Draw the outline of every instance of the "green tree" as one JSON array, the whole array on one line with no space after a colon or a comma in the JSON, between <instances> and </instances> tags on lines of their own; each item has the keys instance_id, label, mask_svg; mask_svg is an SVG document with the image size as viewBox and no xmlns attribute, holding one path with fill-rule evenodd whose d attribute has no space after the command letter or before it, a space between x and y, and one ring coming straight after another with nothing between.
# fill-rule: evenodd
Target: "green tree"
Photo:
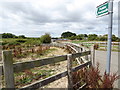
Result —
<instances>
[{"instance_id":1,"label":"green tree","mask_svg":"<svg viewBox=\"0 0 120 90\"><path fill-rule=\"evenodd\" d=\"M3 33L2 36L2 38L15 38L16 36L14 34L8 33Z\"/></svg>"},{"instance_id":2,"label":"green tree","mask_svg":"<svg viewBox=\"0 0 120 90\"><path fill-rule=\"evenodd\" d=\"M95 34L89 34L88 36L88 40L92 41L93 40L97 40L98 38L99 37Z\"/></svg>"},{"instance_id":3,"label":"green tree","mask_svg":"<svg viewBox=\"0 0 120 90\"><path fill-rule=\"evenodd\" d=\"M102 36L98 38L100 39L98 40L103 41L107 41L107 38L103 36Z\"/></svg>"},{"instance_id":4,"label":"green tree","mask_svg":"<svg viewBox=\"0 0 120 90\"><path fill-rule=\"evenodd\" d=\"M78 37L74 36L72 36L67 39L74 40Z\"/></svg>"},{"instance_id":5,"label":"green tree","mask_svg":"<svg viewBox=\"0 0 120 90\"><path fill-rule=\"evenodd\" d=\"M42 43L51 43L51 38L50 34L46 33L46 34L41 36L40 39Z\"/></svg>"},{"instance_id":6,"label":"green tree","mask_svg":"<svg viewBox=\"0 0 120 90\"><path fill-rule=\"evenodd\" d=\"M25 35L19 35L18 38L21 38L25 39L26 38Z\"/></svg>"},{"instance_id":7,"label":"green tree","mask_svg":"<svg viewBox=\"0 0 120 90\"><path fill-rule=\"evenodd\" d=\"M74 36L76 36L76 34L68 31L67 32L63 32L61 35L62 38L66 38Z\"/></svg>"},{"instance_id":8,"label":"green tree","mask_svg":"<svg viewBox=\"0 0 120 90\"><path fill-rule=\"evenodd\" d=\"M112 35L112 41L117 41L119 38L114 35Z\"/></svg>"},{"instance_id":9,"label":"green tree","mask_svg":"<svg viewBox=\"0 0 120 90\"><path fill-rule=\"evenodd\" d=\"M79 40L83 40L88 37L87 34L80 34L78 35L77 36L78 41Z\"/></svg>"}]
</instances>

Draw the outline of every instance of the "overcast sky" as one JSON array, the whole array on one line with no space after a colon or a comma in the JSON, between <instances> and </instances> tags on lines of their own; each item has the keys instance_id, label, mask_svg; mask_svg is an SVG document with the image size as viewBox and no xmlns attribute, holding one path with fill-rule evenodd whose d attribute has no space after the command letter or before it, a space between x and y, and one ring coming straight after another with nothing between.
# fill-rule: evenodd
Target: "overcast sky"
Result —
<instances>
[{"instance_id":1,"label":"overcast sky","mask_svg":"<svg viewBox=\"0 0 120 90\"><path fill-rule=\"evenodd\" d=\"M24 35L30 37L38 37L44 34L45 33L49 33L54 37L58 37L60 36L62 32L69 31L73 32L77 34L97 34L101 35L109 33L108 32L108 16L104 16L99 18L96 18L96 7L101 4L105 2L107 0L33 0L35 1L29 0L1 0L0 3L0 32L3 33L12 33L16 35ZM113 27L113 34L117 35L118 37L118 1L120 0L114 0Z\"/></svg>"}]
</instances>

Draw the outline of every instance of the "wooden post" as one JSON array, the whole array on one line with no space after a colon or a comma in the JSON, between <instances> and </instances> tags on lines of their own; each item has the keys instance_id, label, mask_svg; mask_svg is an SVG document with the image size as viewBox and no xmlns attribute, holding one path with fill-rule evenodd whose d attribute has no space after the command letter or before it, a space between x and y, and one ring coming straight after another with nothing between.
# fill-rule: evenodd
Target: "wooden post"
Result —
<instances>
[{"instance_id":1,"label":"wooden post","mask_svg":"<svg viewBox=\"0 0 120 90\"><path fill-rule=\"evenodd\" d=\"M95 49L93 44L91 47L91 57L92 65L95 66Z\"/></svg>"},{"instance_id":2,"label":"wooden post","mask_svg":"<svg viewBox=\"0 0 120 90\"><path fill-rule=\"evenodd\" d=\"M88 60L88 55L85 55L85 60L88 61L89 59ZM86 51L86 50L85 49L85 51Z\"/></svg>"},{"instance_id":3,"label":"wooden post","mask_svg":"<svg viewBox=\"0 0 120 90\"><path fill-rule=\"evenodd\" d=\"M73 83L72 78L73 80L72 75L72 54L68 54L67 57L67 65L68 77L68 90L72 90L73 88Z\"/></svg>"},{"instance_id":4,"label":"wooden post","mask_svg":"<svg viewBox=\"0 0 120 90\"><path fill-rule=\"evenodd\" d=\"M4 73L5 83L6 88L15 88L14 81L14 77L13 66L13 62L12 51L6 51L8 50L2 52L3 64L3 69Z\"/></svg>"},{"instance_id":5,"label":"wooden post","mask_svg":"<svg viewBox=\"0 0 120 90\"><path fill-rule=\"evenodd\" d=\"M0 90L2 87L2 76L0 76ZM2 57L2 46L0 46L0 57ZM2 64L2 58L0 58L0 64ZM0 69L0 75L2 75L2 69Z\"/></svg>"},{"instance_id":6,"label":"wooden post","mask_svg":"<svg viewBox=\"0 0 120 90\"><path fill-rule=\"evenodd\" d=\"M2 76L0 76L0 90L1 90L2 86ZM0 74L2 74L2 70L0 68Z\"/></svg>"}]
</instances>

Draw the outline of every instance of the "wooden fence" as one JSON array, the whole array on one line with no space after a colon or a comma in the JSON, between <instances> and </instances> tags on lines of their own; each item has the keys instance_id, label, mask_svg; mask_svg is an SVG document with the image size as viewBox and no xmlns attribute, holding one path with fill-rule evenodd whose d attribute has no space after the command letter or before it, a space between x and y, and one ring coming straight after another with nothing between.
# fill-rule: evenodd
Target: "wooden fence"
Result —
<instances>
[{"instance_id":1,"label":"wooden fence","mask_svg":"<svg viewBox=\"0 0 120 90\"><path fill-rule=\"evenodd\" d=\"M73 68L72 67L72 60L78 57L89 55L91 55L91 51L87 51L79 53L70 54L66 55L58 56L50 58L43 59L30 61L17 63L13 63L12 51L2 51L2 53L3 65L0 66L0 70L1 70L0 76L3 75L4 75L5 85L6 88L15 88L14 73L15 72L20 72L24 70L29 69L36 67L44 66L45 65L59 62L67 60L68 64L67 65L67 71L65 71L56 75L51 76L43 80L39 80L29 85L27 85L19 89L25 89L27 88L32 89L32 88L36 89L48 84L52 82L68 75L68 88L72 88L72 83L71 79L72 81L71 73L76 71L82 68L87 66L91 66L92 64L91 60L90 60L87 62L81 65L77 66ZM61 47L63 47L62 45ZM91 57L90 59L92 59Z\"/></svg>"},{"instance_id":2,"label":"wooden fence","mask_svg":"<svg viewBox=\"0 0 120 90\"><path fill-rule=\"evenodd\" d=\"M107 41L105 42L99 42L95 41L97 42L80 42L79 44L85 45L86 46L90 46L96 44L98 44L101 49L107 50ZM118 50L118 46L120 45L120 42L112 42L111 46L112 44L112 50Z\"/></svg>"}]
</instances>

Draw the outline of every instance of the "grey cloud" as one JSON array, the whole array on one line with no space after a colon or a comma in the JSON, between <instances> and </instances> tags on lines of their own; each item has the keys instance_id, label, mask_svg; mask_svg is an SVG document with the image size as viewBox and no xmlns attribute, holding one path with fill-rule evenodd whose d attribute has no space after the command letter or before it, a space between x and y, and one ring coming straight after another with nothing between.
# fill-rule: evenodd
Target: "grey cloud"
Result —
<instances>
[{"instance_id":1,"label":"grey cloud","mask_svg":"<svg viewBox=\"0 0 120 90\"><path fill-rule=\"evenodd\" d=\"M100 30L104 30L105 27L106 29L108 22L108 16L103 17L99 18L96 18L95 11L96 6L95 5L93 2L89 2L85 7L81 8L76 8L75 10L71 11L68 10L67 7L68 4L71 4L75 1L70 1L69 3L65 3L56 5L54 8L48 8L40 6L37 8L35 8L33 4L29 2L12 2L2 3L1 7L4 9L0 12L3 12L4 11L3 15L0 15L0 17L4 18L4 19L6 23L3 24L7 25L5 24L10 24L8 27L4 27L2 28L6 31L9 31L17 33L18 29L19 31L19 33L25 33L28 37L29 35L31 36L42 35L42 33L49 32L51 32L52 35L56 35L56 36L60 35L63 31L70 30L77 33L88 33L92 31L94 32L92 33L104 33ZM19 23L16 18L11 15L16 15L18 19L22 20ZM115 20L117 20L116 16L117 16L115 12L114 19ZM30 30L28 31L30 32L22 32L26 30L26 31ZM11 21L8 21L8 19L11 19ZM12 24L10 23L14 23ZM19 26L19 30L18 28ZM115 24L116 26L116 23Z\"/></svg>"}]
</instances>

